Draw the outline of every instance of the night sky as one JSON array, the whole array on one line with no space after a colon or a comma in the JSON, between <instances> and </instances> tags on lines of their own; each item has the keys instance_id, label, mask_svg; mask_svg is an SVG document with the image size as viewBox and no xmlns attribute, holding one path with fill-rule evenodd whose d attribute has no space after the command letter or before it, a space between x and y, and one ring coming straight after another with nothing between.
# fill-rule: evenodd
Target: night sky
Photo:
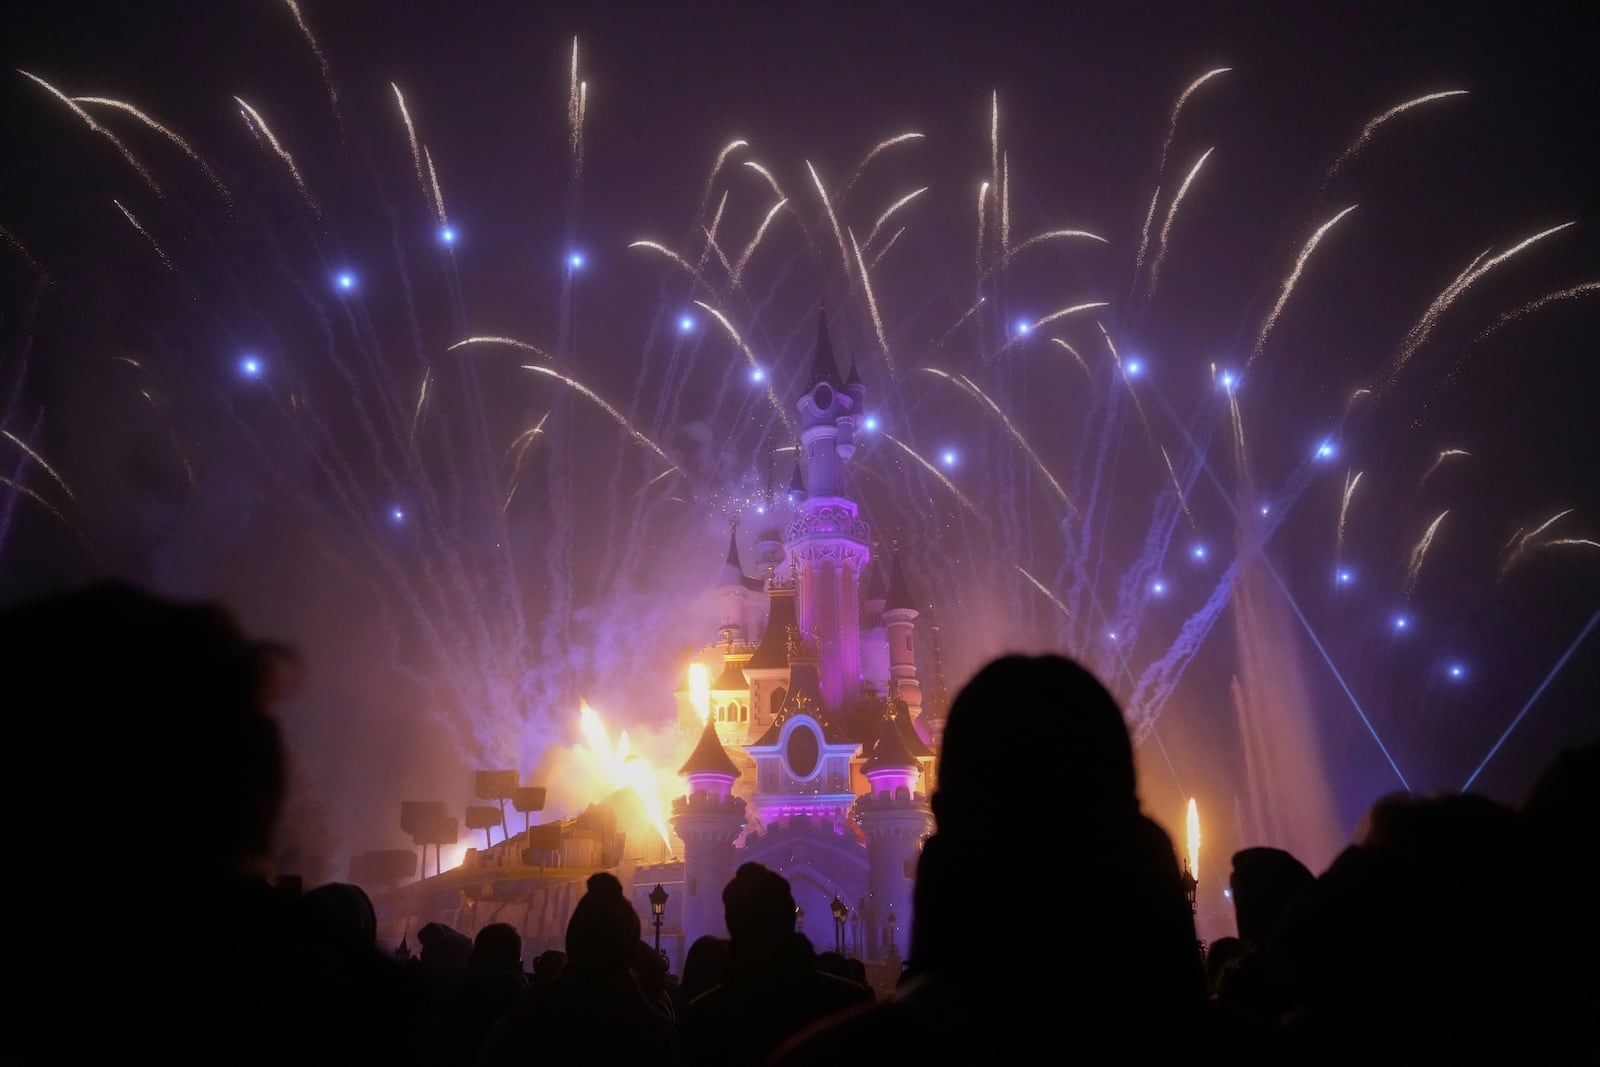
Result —
<instances>
[{"instance_id":1,"label":"night sky","mask_svg":"<svg viewBox=\"0 0 1600 1067\"><path fill-rule=\"evenodd\" d=\"M746 557L790 482L793 439L766 390L792 411L824 302L842 360L858 365L881 425L853 461L865 514L937 618L950 688L1000 650L1057 648L1087 658L1152 730L1140 752L1146 806L1177 833L1186 794L1223 820L1243 790L1230 685L1242 662L1225 578L1242 545L1267 532L1263 557L1246 553L1306 695L1301 704L1345 828L1383 791L1479 789L1512 802L1561 747L1595 737L1600 569L1597 443L1600 173L1600 12L1585 4L1325 5L1310 15L1281 4L969 5L650 5L300 1L315 50L286 3L59 3L8 12L0 43L0 599L9 601L108 574L231 605L251 630L300 647L308 676L282 711L308 796L325 811L339 854L407 844L397 825L400 799L469 800L471 770L516 765L568 814L600 796L568 761L582 696L664 765L681 666L714 627L702 617L734 517ZM80 105L134 160L23 70L70 96L112 98L141 108L193 153L113 104ZM1061 714L1045 703L1013 714L1021 741ZM1275 316L1290 271L1318 228L1354 204L1320 239ZM574 39L585 105L575 138L569 105ZM1352 153L1364 126L1397 104L1455 89L1386 120ZM779 197L787 197L733 284L733 270ZM391 83L402 91L419 147L414 155Z\"/></svg>"}]
</instances>

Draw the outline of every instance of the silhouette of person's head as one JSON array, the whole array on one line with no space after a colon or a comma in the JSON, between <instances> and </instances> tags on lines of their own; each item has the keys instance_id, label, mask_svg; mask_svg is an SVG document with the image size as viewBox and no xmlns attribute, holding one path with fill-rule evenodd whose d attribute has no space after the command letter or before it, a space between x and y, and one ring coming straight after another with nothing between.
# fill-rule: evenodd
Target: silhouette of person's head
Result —
<instances>
[{"instance_id":1,"label":"silhouette of person's head","mask_svg":"<svg viewBox=\"0 0 1600 1067\"><path fill-rule=\"evenodd\" d=\"M566 930L567 961L564 973L585 976L616 976L629 971L635 959L635 947L640 940L641 924L636 910L626 898L619 879L604 871L591 875L586 882L586 894L578 901Z\"/></svg>"},{"instance_id":2,"label":"silhouette of person's head","mask_svg":"<svg viewBox=\"0 0 1600 1067\"><path fill-rule=\"evenodd\" d=\"M473 945L471 938L441 922L428 922L418 930L417 937L421 947L418 960L422 966L433 971L451 971L463 969L469 960Z\"/></svg>"},{"instance_id":3,"label":"silhouette of person's head","mask_svg":"<svg viewBox=\"0 0 1600 1067\"><path fill-rule=\"evenodd\" d=\"M516 927L506 922L489 923L479 930L473 941L473 946L469 959L469 965L480 969L513 970L520 974L522 966L522 937Z\"/></svg>"},{"instance_id":4,"label":"silhouette of person's head","mask_svg":"<svg viewBox=\"0 0 1600 1067\"><path fill-rule=\"evenodd\" d=\"M168 877L265 875L286 787L287 758L279 727L269 711L287 679L291 655L281 646L248 639L229 611L217 604L169 599L126 584L109 582L13 606L0 613L0 668L7 680L7 719L22 750L70 758L74 775L87 783L133 779L141 811L184 814L185 844L162 858ZM93 808L75 814L101 818L95 790L64 790L56 803ZM81 824L72 813L63 822Z\"/></svg>"},{"instance_id":5,"label":"silhouette of person's head","mask_svg":"<svg viewBox=\"0 0 1600 1067\"><path fill-rule=\"evenodd\" d=\"M550 982L558 978L566 962L566 954L560 949L547 949L536 956L533 961L532 968L532 975L535 980L541 982Z\"/></svg>"},{"instance_id":6,"label":"silhouette of person's head","mask_svg":"<svg viewBox=\"0 0 1600 1067\"><path fill-rule=\"evenodd\" d=\"M1229 882L1239 938L1247 947L1258 948L1264 945L1274 925L1295 896L1314 880L1314 874L1289 852L1278 848L1260 846L1243 849L1233 853Z\"/></svg>"},{"instance_id":7,"label":"silhouette of person's head","mask_svg":"<svg viewBox=\"0 0 1600 1067\"><path fill-rule=\"evenodd\" d=\"M727 928L734 947L760 947L774 949L791 941L795 930L796 905L787 879L761 863L747 862L739 867L733 879L726 885L722 894Z\"/></svg>"},{"instance_id":8,"label":"silhouette of person's head","mask_svg":"<svg viewBox=\"0 0 1600 1067\"><path fill-rule=\"evenodd\" d=\"M302 896L303 906L314 922L332 936L347 938L362 945L375 946L377 941L377 924L375 908L371 899L364 889L352 883L332 882L315 887Z\"/></svg>"},{"instance_id":9,"label":"silhouette of person's head","mask_svg":"<svg viewBox=\"0 0 1600 1067\"><path fill-rule=\"evenodd\" d=\"M1073 822L1122 819L1138 813L1133 750L1125 720L1114 698L1094 675L1074 661L1055 654L1031 655L1009 654L990 661L975 674L953 700L944 729L932 802L938 832L948 843L954 838L993 843L997 834L1019 835L1034 831L1029 821L1016 818L1019 810L1037 802ZM1048 780L1006 773L1024 757L1014 725L1020 719L1034 724L1049 739L1054 765Z\"/></svg>"},{"instance_id":10,"label":"silhouette of person's head","mask_svg":"<svg viewBox=\"0 0 1600 1067\"><path fill-rule=\"evenodd\" d=\"M729 940L715 935L707 934L699 937L691 944L685 956L680 987L685 1000L690 1001L704 991L722 982L726 970Z\"/></svg>"}]
</instances>

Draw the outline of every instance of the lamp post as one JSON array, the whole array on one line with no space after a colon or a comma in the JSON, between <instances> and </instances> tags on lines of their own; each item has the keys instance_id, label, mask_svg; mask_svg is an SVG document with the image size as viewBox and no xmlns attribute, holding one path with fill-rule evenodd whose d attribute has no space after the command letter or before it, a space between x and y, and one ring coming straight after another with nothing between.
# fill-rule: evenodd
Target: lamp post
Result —
<instances>
[{"instance_id":1,"label":"lamp post","mask_svg":"<svg viewBox=\"0 0 1600 1067\"><path fill-rule=\"evenodd\" d=\"M834 921L836 934L836 950L842 955L846 954L845 939L845 927L848 915L848 906L836 895L831 902L830 907Z\"/></svg>"},{"instance_id":2,"label":"lamp post","mask_svg":"<svg viewBox=\"0 0 1600 1067\"><path fill-rule=\"evenodd\" d=\"M1197 917L1197 898L1198 880L1192 872L1189 861L1185 858L1180 878L1184 893L1191 910L1191 917ZM1197 936L1196 941L1198 952L1203 960L1206 953L1206 942Z\"/></svg>"},{"instance_id":3,"label":"lamp post","mask_svg":"<svg viewBox=\"0 0 1600 1067\"><path fill-rule=\"evenodd\" d=\"M661 949L660 943L664 911L669 895L659 882L649 894L655 938L655 950L659 956Z\"/></svg>"}]
</instances>

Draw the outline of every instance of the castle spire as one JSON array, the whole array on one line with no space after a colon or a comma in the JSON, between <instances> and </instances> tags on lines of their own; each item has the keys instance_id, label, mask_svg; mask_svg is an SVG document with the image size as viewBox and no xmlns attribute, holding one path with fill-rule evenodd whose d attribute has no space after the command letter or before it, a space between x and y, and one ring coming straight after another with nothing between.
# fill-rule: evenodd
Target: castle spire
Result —
<instances>
[{"instance_id":1,"label":"castle spire","mask_svg":"<svg viewBox=\"0 0 1600 1067\"><path fill-rule=\"evenodd\" d=\"M813 359L812 370L807 382L806 389L811 390L820 382L827 382L831 385L840 385L843 380L840 376L834 354L826 316L825 308L819 303L818 310L818 337Z\"/></svg>"}]
</instances>

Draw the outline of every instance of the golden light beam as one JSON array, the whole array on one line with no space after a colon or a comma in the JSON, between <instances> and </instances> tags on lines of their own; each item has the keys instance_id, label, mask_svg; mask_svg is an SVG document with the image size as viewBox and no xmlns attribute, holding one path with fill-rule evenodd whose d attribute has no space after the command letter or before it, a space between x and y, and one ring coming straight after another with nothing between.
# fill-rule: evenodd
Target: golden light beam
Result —
<instances>
[{"instance_id":1,"label":"golden light beam","mask_svg":"<svg viewBox=\"0 0 1600 1067\"><path fill-rule=\"evenodd\" d=\"M1450 90L1432 93L1401 103L1372 118L1363 128L1352 143L1339 155L1326 173L1322 183L1324 190L1341 167L1367 143L1379 127L1401 114L1423 104L1455 96L1468 95L1468 90Z\"/></svg>"},{"instance_id":2,"label":"golden light beam","mask_svg":"<svg viewBox=\"0 0 1600 1067\"><path fill-rule=\"evenodd\" d=\"M262 117L249 103L236 95L235 100L265 137L270 147L286 167L303 199L316 217L321 219L321 212L316 202L312 197L295 161L292 156L282 144Z\"/></svg>"},{"instance_id":3,"label":"golden light beam","mask_svg":"<svg viewBox=\"0 0 1600 1067\"><path fill-rule=\"evenodd\" d=\"M503 345L531 352L546 359L552 358L547 352L529 343L514 338L498 336L474 336L451 344L445 351L454 351L470 345L482 344Z\"/></svg>"},{"instance_id":4,"label":"golden light beam","mask_svg":"<svg viewBox=\"0 0 1600 1067\"><path fill-rule=\"evenodd\" d=\"M1194 164L1181 184L1169 206L1157 243L1157 252L1151 264L1147 294L1153 296L1158 285L1160 270L1164 263L1169 245L1169 237L1180 206L1200 170L1214 150L1214 147L1207 149Z\"/></svg>"}]
</instances>

